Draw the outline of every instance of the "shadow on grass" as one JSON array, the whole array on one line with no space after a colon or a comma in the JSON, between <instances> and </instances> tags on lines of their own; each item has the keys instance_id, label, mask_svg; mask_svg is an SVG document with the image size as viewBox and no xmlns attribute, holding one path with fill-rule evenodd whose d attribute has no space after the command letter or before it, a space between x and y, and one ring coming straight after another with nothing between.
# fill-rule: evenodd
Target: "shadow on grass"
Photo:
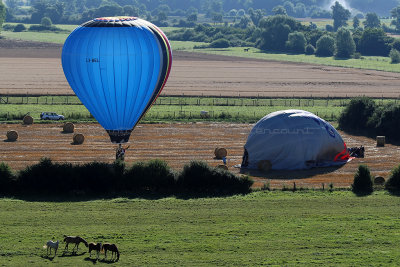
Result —
<instances>
[{"instance_id":1,"label":"shadow on grass","mask_svg":"<svg viewBox=\"0 0 400 267\"><path fill-rule=\"evenodd\" d=\"M240 173L262 178L273 179L286 179L284 180L301 179L310 178L317 175L326 174L334 172L343 167L345 165L338 165L340 166L323 167L315 168L304 170L274 170L267 172L257 170L247 169L240 169Z\"/></svg>"},{"instance_id":2,"label":"shadow on grass","mask_svg":"<svg viewBox=\"0 0 400 267\"><path fill-rule=\"evenodd\" d=\"M56 255L52 256L52 257L48 255L41 255L40 257L44 259L46 259L50 261L53 261Z\"/></svg>"},{"instance_id":3,"label":"shadow on grass","mask_svg":"<svg viewBox=\"0 0 400 267\"><path fill-rule=\"evenodd\" d=\"M89 257L84 258L85 261L88 261L94 263L92 264L96 264L98 260L99 262L100 260L96 258L93 259Z\"/></svg>"},{"instance_id":4,"label":"shadow on grass","mask_svg":"<svg viewBox=\"0 0 400 267\"><path fill-rule=\"evenodd\" d=\"M76 253L78 252L71 252L65 251L58 257L70 257L81 256L86 254L86 252Z\"/></svg>"}]
</instances>

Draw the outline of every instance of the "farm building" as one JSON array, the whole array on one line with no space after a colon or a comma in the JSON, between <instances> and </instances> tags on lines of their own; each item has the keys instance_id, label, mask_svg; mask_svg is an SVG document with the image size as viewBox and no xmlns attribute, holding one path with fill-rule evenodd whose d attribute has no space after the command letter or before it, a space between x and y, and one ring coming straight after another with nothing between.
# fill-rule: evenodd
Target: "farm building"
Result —
<instances>
[{"instance_id":1,"label":"farm building","mask_svg":"<svg viewBox=\"0 0 400 267\"><path fill-rule=\"evenodd\" d=\"M284 110L271 113L261 119L256 124L251 131L244 147L245 151L241 168L258 169L292 170L299 169L306 169L314 167L330 166L343 164L347 162L349 158L346 146L341 136L332 125L312 113L301 110Z\"/></svg>"}]
</instances>

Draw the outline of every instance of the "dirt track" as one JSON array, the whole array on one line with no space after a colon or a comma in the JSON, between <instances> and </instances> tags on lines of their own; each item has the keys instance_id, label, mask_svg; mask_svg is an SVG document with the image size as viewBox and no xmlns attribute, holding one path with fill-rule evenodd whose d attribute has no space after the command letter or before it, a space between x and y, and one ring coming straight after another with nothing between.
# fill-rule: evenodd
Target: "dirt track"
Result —
<instances>
[{"instance_id":1,"label":"dirt track","mask_svg":"<svg viewBox=\"0 0 400 267\"><path fill-rule=\"evenodd\" d=\"M312 65L294 63L267 61L175 51L171 75L163 93L167 95L189 95L256 96L285 97L289 96L340 97L364 95L379 97L399 97L400 93L399 85L400 73L393 73ZM52 44L15 42L0 39L0 94L74 94L65 80L60 61L61 45Z\"/></svg>"},{"instance_id":2,"label":"dirt track","mask_svg":"<svg viewBox=\"0 0 400 267\"><path fill-rule=\"evenodd\" d=\"M222 146L228 149L228 163L231 171L238 173L240 171L232 166L241 163L243 148L252 125L236 124L221 124L197 123L195 124L144 124L136 128L130 140L131 147L127 152L126 162L130 163L140 160L147 160L157 158L165 160L175 169L181 169L183 165L191 160L203 160L214 166L221 164L221 160L215 160L213 154L215 147ZM77 131L84 134L86 139L83 145L72 145L72 134L62 134L62 125L57 123L26 126L18 125L0 124L0 132L4 133L12 129L17 130L20 136L17 142L1 142L0 162L3 161L10 165L14 170L19 170L38 162L41 157L48 157L57 162L85 163L93 161L112 162L115 156L116 145L111 144L108 136L101 126L97 124L76 124ZM345 187L351 184L358 164L367 164L371 169L373 175L380 175L387 177L391 169L399 163L400 147L389 145L377 149L375 140L362 137L350 136L342 133L343 138L349 147L364 145L366 149L366 157L362 159L355 159L339 169L331 168L324 168L292 172L272 172L256 179L256 186L260 186L272 178L271 183L272 187L280 187L285 183L292 187L294 180L298 187L321 187L322 182L326 186L332 182L337 187Z\"/></svg>"}]
</instances>

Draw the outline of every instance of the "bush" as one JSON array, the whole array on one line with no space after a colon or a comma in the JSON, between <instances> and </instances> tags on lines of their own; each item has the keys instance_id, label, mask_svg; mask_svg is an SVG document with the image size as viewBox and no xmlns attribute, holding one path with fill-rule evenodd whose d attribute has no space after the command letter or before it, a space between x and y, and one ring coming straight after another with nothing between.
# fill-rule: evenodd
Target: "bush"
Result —
<instances>
[{"instance_id":1,"label":"bush","mask_svg":"<svg viewBox=\"0 0 400 267\"><path fill-rule=\"evenodd\" d=\"M52 26L52 22L50 18L48 17L43 17L41 20L41 25L46 27L50 27Z\"/></svg>"},{"instance_id":2,"label":"bush","mask_svg":"<svg viewBox=\"0 0 400 267\"><path fill-rule=\"evenodd\" d=\"M389 139L393 140L397 140L400 138L399 134L400 130L400 105L388 105L382 108L376 112L376 116L374 118L376 133L380 135L385 135Z\"/></svg>"},{"instance_id":3,"label":"bush","mask_svg":"<svg viewBox=\"0 0 400 267\"><path fill-rule=\"evenodd\" d=\"M2 27L3 30L8 31L13 31L15 27L16 26L14 26L10 24L3 24Z\"/></svg>"},{"instance_id":4,"label":"bush","mask_svg":"<svg viewBox=\"0 0 400 267\"><path fill-rule=\"evenodd\" d=\"M391 43L393 43L393 38L387 36L383 29L379 28L368 28L363 31L360 41L359 39L359 50L363 55L378 56L388 56L391 48Z\"/></svg>"},{"instance_id":5,"label":"bush","mask_svg":"<svg viewBox=\"0 0 400 267\"><path fill-rule=\"evenodd\" d=\"M315 49L313 45L309 44L308 44L305 49L305 54L308 55L313 55L315 53Z\"/></svg>"},{"instance_id":6,"label":"bush","mask_svg":"<svg viewBox=\"0 0 400 267\"><path fill-rule=\"evenodd\" d=\"M385 184L385 189L389 190L391 192L399 193L400 191L400 165L399 165L393 169L389 178Z\"/></svg>"},{"instance_id":7,"label":"bush","mask_svg":"<svg viewBox=\"0 0 400 267\"><path fill-rule=\"evenodd\" d=\"M341 58L349 58L355 53L356 47L355 43L351 35L350 31L344 28L340 28L337 33L336 36L336 57Z\"/></svg>"},{"instance_id":8,"label":"bush","mask_svg":"<svg viewBox=\"0 0 400 267\"><path fill-rule=\"evenodd\" d=\"M304 34L301 32L293 32L288 35L288 41L286 41L286 47L288 50L288 51L296 53L304 53L305 49L306 41Z\"/></svg>"},{"instance_id":9,"label":"bush","mask_svg":"<svg viewBox=\"0 0 400 267\"><path fill-rule=\"evenodd\" d=\"M391 49L391 50L389 54L389 55L391 59L391 63L394 64L400 63L400 52L396 49Z\"/></svg>"},{"instance_id":10,"label":"bush","mask_svg":"<svg viewBox=\"0 0 400 267\"><path fill-rule=\"evenodd\" d=\"M371 127L368 123L369 119L371 118L375 111L375 102L371 99L367 97L360 97L358 98L352 99L343 111L340 116L338 121L339 123L339 128L351 132L365 130Z\"/></svg>"},{"instance_id":11,"label":"bush","mask_svg":"<svg viewBox=\"0 0 400 267\"><path fill-rule=\"evenodd\" d=\"M18 24L14 27L13 31L16 32L21 32L26 30L26 28L24 24Z\"/></svg>"},{"instance_id":12,"label":"bush","mask_svg":"<svg viewBox=\"0 0 400 267\"><path fill-rule=\"evenodd\" d=\"M56 194L68 192L74 188L75 184L70 178L75 176L73 172L74 171L71 164L55 164L48 158L42 158L39 163L28 167L19 173L17 182L20 189L25 193L36 194L40 193L47 194Z\"/></svg>"},{"instance_id":13,"label":"bush","mask_svg":"<svg viewBox=\"0 0 400 267\"><path fill-rule=\"evenodd\" d=\"M223 38L216 40L212 42L211 41L210 47L213 48L228 48L230 45L228 40Z\"/></svg>"},{"instance_id":14,"label":"bush","mask_svg":"<svg viewBox=\"0 0 400 267\"><path fill-rule=\"evenodd\" d=\"M240 193L248 193L253 183L253 181L248 177L242 178L220 168L213 168L209 166L204 162L200 161L193 161L184 166L182 173L178 177L177 183L179 187L186 191L207 194L222 195Z\"/></svg>"},{"instance_id":15,"label":"bush","mask_svg":"<svg viewBox=\"0 0 400 267\"><path fill-rule=\"evenodd\" d=\"M6 163L0 162L0 194L5 194L10 192L11 188L12 187L15 180L15 177L11 169Z\"/></svg>"},{"instance_id":16,"label":"bush","mask_svg":"<svg viewBox=\"0 0 400 267\"><path fill-rule=\"evenodd\" d=\"M360 165L354 177L354 180L352 186L351 184L352 190L353 192L357 194L369 194L373 192L373 183L369 168L365 165Z\"/></svg>"},{"instance_id":17,"label":"bush","mask_svg":"<svg viewBox=\"0 0 400 267\"><path fill-rule=\"evenodd\" d=\"M327 35L323 35L325 36L320 37L316 44L316 50L315 54L318 56L324 57L328 57L333 56L335 49L335 40L331 37Z\"/></svg>"}]
</instances>

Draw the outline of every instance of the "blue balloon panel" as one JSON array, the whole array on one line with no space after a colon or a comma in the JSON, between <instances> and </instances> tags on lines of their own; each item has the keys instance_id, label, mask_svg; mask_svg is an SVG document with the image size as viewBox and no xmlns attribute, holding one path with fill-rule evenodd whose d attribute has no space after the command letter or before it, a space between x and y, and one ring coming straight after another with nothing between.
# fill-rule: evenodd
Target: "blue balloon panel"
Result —
<instances>
[{"instance_id":1,"label":"blue balloon panel","mask_svg":"<svg viewBox=\"0 0 400 267\"><path fill-rule=\"evenodd\" d=\"M112 142L119 143L127 142L133 129L158 96L164 86L170 72L172 60L171 48L167 39L160 29L146 21L131 17L120 17L116 18L100 18L85 23L74 30L66 40L62 52L62 65L67 80L78 97L91 113L109 134Z\"/></svg>"}]
</instances>

